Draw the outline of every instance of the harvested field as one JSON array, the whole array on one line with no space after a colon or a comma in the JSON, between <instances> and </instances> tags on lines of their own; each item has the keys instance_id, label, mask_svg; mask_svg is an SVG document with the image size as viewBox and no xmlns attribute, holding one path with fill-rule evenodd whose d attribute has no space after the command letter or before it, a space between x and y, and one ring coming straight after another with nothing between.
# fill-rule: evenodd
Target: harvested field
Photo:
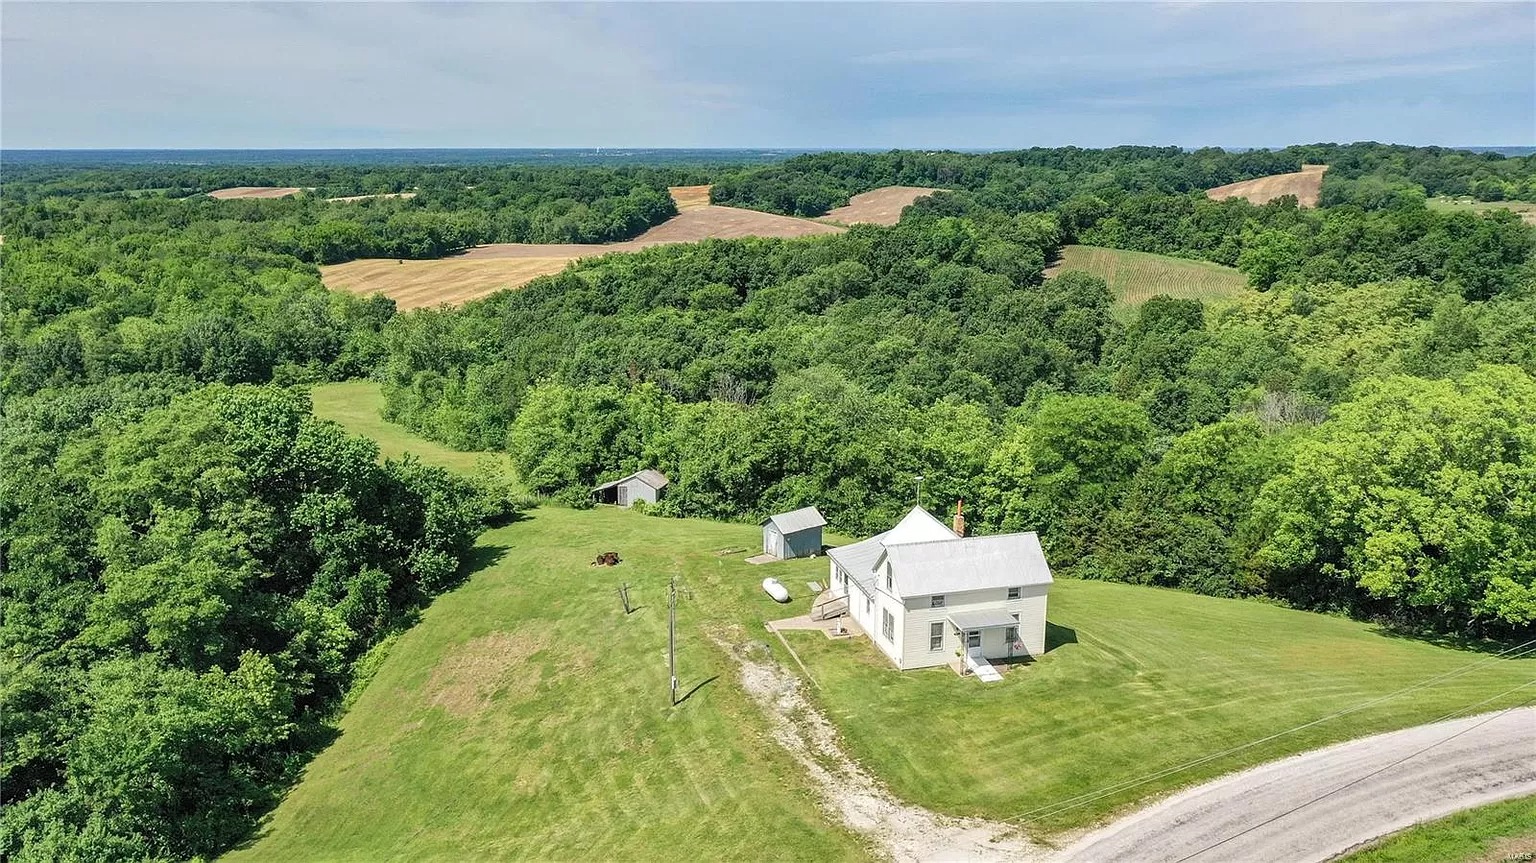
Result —
<instances>
[{"instance_id":1,"label":"harvested field","mask_svg":"<svg viewBox=\"0 0 1536 863\"><path fill-rule=\"evenodd\" d=\"M1083 271L1104 279L1115 297L1114 315L1123 322L1132 319L1140 305L1153 296L1164 295L1184 299L1199 299L1210 309L1249 290L1245 276L1235 269L1208 262L1191 260L1147 253L1090 246L1070 245L1062 248L1060 259L1046 270L1047 278L1068 270Z\"/></svg>"},{"instance_id":2,"label":"harvested field","mask_svg":"<svg viewBox=\"0 0 1536 863\"><path fill-rule=\"evenodd\" d=\"M823 218L827 221L842 224L854 224L863 223L889 226L897 223L904 209L918 199L944 190L919 187L891 186L873 190L852 196L848 205L831 210Z\"/></svg>"},{"instance_id":3,"label":"harvested field","mask_svg":"<svg viewBox=\"0 0 1536 863\"><path fill-rule=\"evenodd\" d=\"M660 244L693 242L713 238L773 237L788 238L841 233L843 228L814 221L754 211L706 204L682 209L680 214L633 240L609 244L538 244L516 243L488 244L470 249L460 255L437 260L399 262L392 259L365 259L320 268L326 287L363 294L382 293L396 300L400 310L443 304L459 304L507 288L519 287L537 277L557 273L573 260L619 252L632 252Z\"/></svg>"},{"instance_id":4,"label":"harvested field","mask_svg":"<svg viewBox=\"0 0 1536 863\"><path fill-rule=\"evenodd\" d=\"M670 187L669 191L677 207L681 211L710 205L710 185L698 185L696 186L686 186Z\"/></svg>"},{"instance_id":5,"label":"harvested field","mask_svg":"<svg viewBox=\"0 0 1536 863\"><path fill-rule=\"evenodd\" d=\"M326 198L327 202L350 202L375 199L385 199L392 198L407 199L415 197L417 193L413 191L406 192L371 194Z\"/></svg>"},{"instance_id":6,"label":"harvested field","mask_svg":"<svg viewBox=\"0 0 1536 863\"><path fill-rule=\"evenodd\" d=\"M1206 194L1211 200L1222 200L1232 197L1244 198L1255 204L1262 204L1285 195L1294 195L1302 207L1315 207L1318 201L1322 179L1328 165L1303 165L1301 171L1262 177L1221 186L1208 190Z\"/></svg>"},{"instance_id":7,"label":"harvested field","mask_svg":"<svg viewBox=\"0 0 1536 863\"><path fill-rule=\"evenodd\" d=\"M231 187L207 193L209 197L217 199L280 198L290 196L306 190L295 187Z\"/></svg>"},{"instance_id":8,"label":"harvested field","mask_svg":"<svg viewBox=\"0 0 1536 863\"><path fill-rule=\"evenodd\" d=\"M444 304L456 305L506 288L519 287L540 276L558 273L574 259L568 256L477 258L459 257L435 260L362 259L321 268L324 283L328 288L360 294L382 293L394 299L399 309L404 310Z\"/></svg>"}]
</instances>

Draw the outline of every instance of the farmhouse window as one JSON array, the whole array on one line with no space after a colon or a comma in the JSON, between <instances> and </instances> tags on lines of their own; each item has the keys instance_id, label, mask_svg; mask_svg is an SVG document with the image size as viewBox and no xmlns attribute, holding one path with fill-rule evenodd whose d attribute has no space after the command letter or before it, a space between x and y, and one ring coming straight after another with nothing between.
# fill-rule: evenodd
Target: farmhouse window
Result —
<instances>
[{"instance_id":1,"label":"farmhouse window","mask_svg":"<svg viewBox=\"0 0 1536 863\"><path fill-rule=\"evenodd\" d=\"M887 590L889 591L893 589L893 580L892 575L888 573L885 581Z\"/></svg>"},{"instance_id":2,"label":"farmhouse window","mask_svg":"<svg viewBox=\"0 0 1536 863\"><path fill-rule=\"evenodd\" d=\"M887 641L894 641L894 617L888 609L882 609L882 632Z\"/></svg>"},{"instance_id":3,"label":"farmhouse window","mask_svg":"<svg viewBox=\"0 0 1536 863\"><path fill-rule=\"evenodd\" d=\"M1019 599L1021 596L1021 587L1009 587L1007 593L1007 599L1012 600Z\"/></svg>"},{"instance_id":4,"label":"farmhouse window","mask_svg":"<svg viewBox=\"0 0 1536 863\"><path fill-rule=\"evenodd\" d=\"M930 597L930 608L941 608L945 607L945 595L934 595Z\"/></svg>"},{"instance_id":5,"label":"farmhouse window","mask_svg":"<svg viewBox=\"0 0 1536 863\"><path fill-rule=\"evenodd\" d=\"M937 651L942 650L943 642L943 628L944 624L941 622L934 622L930 624L930 651Z\"/></svg>"}]
</instances>

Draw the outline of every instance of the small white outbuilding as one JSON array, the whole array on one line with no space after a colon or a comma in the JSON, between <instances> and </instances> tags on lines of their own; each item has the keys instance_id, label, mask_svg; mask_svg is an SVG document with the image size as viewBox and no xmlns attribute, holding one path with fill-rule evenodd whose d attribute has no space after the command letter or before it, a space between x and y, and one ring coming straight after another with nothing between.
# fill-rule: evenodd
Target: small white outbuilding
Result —
<instances>
[{"instance_id":1,"label":"small white outbuilding","mask_svg":"<svg viewBox=\"0 0 1536 863\"><path fill-rule=\"evenodd\" d=\"M653 469L645 469L608 483L597 486L592 492L596 503L628 507L639 501L655 504L671 481L663 474Z\"/></svg>"},{"instance_id":2,"label":"small white outbuilding","mask_svg":"<svg viewBox=\"0 0 1536 863\"><path fill-rule=\"evenodd\" d=\"M820 554L822 549L822 528L827 524L825 519L816 507L807 507L772 516L763 522L763 550L765 554L780 559L798 558Z\"/></svg>"}]
</instances>

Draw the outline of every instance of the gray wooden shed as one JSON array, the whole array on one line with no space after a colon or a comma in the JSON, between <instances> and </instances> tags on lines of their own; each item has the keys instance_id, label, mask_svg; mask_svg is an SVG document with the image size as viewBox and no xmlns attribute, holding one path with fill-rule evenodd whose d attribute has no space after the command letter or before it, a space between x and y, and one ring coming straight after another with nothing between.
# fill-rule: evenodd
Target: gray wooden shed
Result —
<instances>
[{"instance_id":1,"label":"gray wooden shed","mask_svg":"<svg viewBox=\"0 0 1536 863\"><path fill-rule=\"evenodd\" d=\"M593 491L594 500L598 503L629 507L637 501L643 501L654 504L659 500L670 481L664 474L652 469L645 469L608 483L596 487Z\"/></svg>"},{"instance_id":2,"label":"gray wooden shed","mask_svg":"<svg viewBox=\"0 0 1536 863\"><path fill-rule=\"evenodd\" d=\"M826 524L826 520L816 507L808 507L772 516L763 522L763 552L779 559L803 557L819 554L822 549L822 529Z\"/></svg>"}]
</instances>

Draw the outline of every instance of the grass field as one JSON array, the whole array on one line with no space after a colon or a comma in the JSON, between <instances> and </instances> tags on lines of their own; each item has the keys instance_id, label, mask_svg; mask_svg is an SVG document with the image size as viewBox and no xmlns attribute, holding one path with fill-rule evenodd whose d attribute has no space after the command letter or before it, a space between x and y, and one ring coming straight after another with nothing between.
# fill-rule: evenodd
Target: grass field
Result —
<instances>
[{"instance_id":1,"label":"grass field","mask_svg":"<svg viewBox=\"0 0 1536 863\"><path fill-rule=\"evenodd\" d=\"M1323 165L1302 165L1302 171L1261 177L1220 186L1207 191L1207 196L1213 200L1222 200L1232 197L1244 198L1255 204L1261 204L1285 195L1294 195L1301 207L1315 207L1319 199L1323 176L1329 166Z\"/></svg>"},{"instance_id":2,"label":"grass field","mask_svg":"<svg viewBox=\"0 0 1536 863\"><path fill-rule=\"evenodd\" d=\"M1060 260L1048 269L1047 276L1067 270L1081 270L1105 279L1116 299L1114 314L1123 321L1133 317L1136 309L1150 297L1161 294L1179 298L1199 299L1212 309L1250 290L1245 276L1237 270L1212 263L1139 252L1080 245L1063 246Z\"/></svg>"},{"instance_id":3,"label":"grass field","mask_svg":"<svg viewBox=\"0 0 1536 863\"><path fill-rule=\"evenodd\" d=\"M486 533L468 583L439 599L395 645L342 722L342 736L315 760L255 844L232 860L495 859L653 859L684 849L703 859L857 859L868 850L817 809L806 778L765 734L764 719L740 687L733 660L711 637L765 644L787 668L797 668L760 624L807 610L806 581L826 578L825 560L792 561L757 569L741 562L761 544L757 526L655 518L603 507L586 513L544 506L526 520ZM988 686L941 669L898 673L863 640L833 642L816 633L785 633L820 687L813 693L854 756L903 798L943 812L1005 818L1303 724L1452 671L1464 674L1367 709L1047 818L1022 819L1034 833L1074 829L1160 792L1331 742L1430 721L1536 678L1536 660L1506 660L1379 633L1367 624L1265 605L1120 584L1062 579L1051 590L1049 652ZM414 451L445 464L454 458L367 413L378 397L367 383L316 387L317 412L381 440L386 451ZM666 705L664 585L672 574L682 579L679 678L689 697L676 711ZM765 573L780 579L796 596L790 607L774 604L758 587ZM626 617L613 592L626 580L642 608ZM590 568L593 555L615 549L626 561L614 570ZM1480 706L1480 712L1519 702L1518 692Z\"/></svg>"},{"instance_id":4,"label":"grass field","mask_svg":"<svg viewBox=\"0 0 1536 863\"><path fill-rule=\"evenodd\" d=\"M985 687L945 670L897 672L870 650L793 632L794 646L821 684L818 695L856 756L906 799L946 812L1005 818L1281 731L1466 665L1485 656L1376 633L1364 623L1250 602L1102 582L1058 581L1052 588L1048 653L1034 664L1009 671L1004 682ZM1494 660L1460 677L1362 711L1049 818L1030 818L1041 829L1069 829L1156 793L1320 746L1432 720L1536 678L1536 660ZM1529 699L1527 690L1477 708L1483 712Z\"/></svg>"},{"instance_id":5,"label":"grass field","mask_svg":"<svg viewBox=\"0 0 1536 863\"><path fill-rule=\"evenodd\" d=\"M370 438L378 444L382 457L397 458L407 453L412 453L424 462L441 466L460 473L470 473L485 463L519 487L508 455L503 452L467 452L452 449L419 436L404 427L385 420L381 417L384 401L378 383L366 380L356 380L318 385L311 388L313 411L316 416L337 422L353 433Z\"/></svg>"},{"instance_id":6,"label":"grass field","mask_svg":"<svg viewBox=\"0 0 1536 863\"><path fill-rule=\"evenodd\" d=\"M253 846L225 858L232 861L529 860L861 860L867 856L859 839L825 821L796 765L766 734L766 722L736 682L733 660L704 633L749 618L760 569L743 564L741 554L718 558L712 553L757 538L756 527L648 518L628 511L543 508L526 520L485 534L478 545L478 566L466 585L436 600L416 626L397 640L378 672L341 722L341 737L316 758ZM683 576L691 594L679 606L679 676L686 701L669 708L665 584L673 573ZM613 549L625 559L615 570L589 566L597 552ZM626 580L640 608L626 617L614 589Z\"/></svg>"},{"instance_id":7,"label":"grass field","mask_svg":"<svg viewBox=\"0 0 1536 863\"><path fill-rule=\"evenodd\" d=\"M1536 860L1536 798L1524 798L1494 804L1470 810L1436 821L1420 825L1389 838L1374 846L1343 858L1342 863L1497 863Z\"/></svg>"},{"instance_id":8,"label":"grass field","mask_svg":"<svg viewBox=\"0 0 1536 863\"><path fill-rule=\"evenodd\" d=\"M1500 209L1507 209L1519 215L1522 220L1531 224L1536 224L1536 203L1521 201L1508 201L1490 202L1478 201L1468 198L1435 197L1427 200L1427 206L1432 209L1448 212L1463 211L1482 213Z\"/></svg>"},{"instance_id":9,"label":"grass field","mask_svg":"<svg viewBox=\"0 0 1536 863\"><path fill-rule=\"evenodd\" d=\"M899 796L944 812L1004 819L1276 733L1486 658L1481 655L1378 634L1362 623L1241 600L1227 600L1115 583L1057 580L1050 595L1048 653L1035 664L1011 669L1002 682L985 687L945 669L897 673L867 645L829 642L817 634L790 633L791 642L822 687L815 694L842 731L850 751L889 783ZM1458 678L1062 813L1030 820L1041 831L1075 828L1145 797L1279 757L1360 736L1427 722L1536 678L1536 660L1492 660ZM1480 712L1517 704L1531 696L1529 689L1476 708Z\"/></svg>"}]
</instances>

